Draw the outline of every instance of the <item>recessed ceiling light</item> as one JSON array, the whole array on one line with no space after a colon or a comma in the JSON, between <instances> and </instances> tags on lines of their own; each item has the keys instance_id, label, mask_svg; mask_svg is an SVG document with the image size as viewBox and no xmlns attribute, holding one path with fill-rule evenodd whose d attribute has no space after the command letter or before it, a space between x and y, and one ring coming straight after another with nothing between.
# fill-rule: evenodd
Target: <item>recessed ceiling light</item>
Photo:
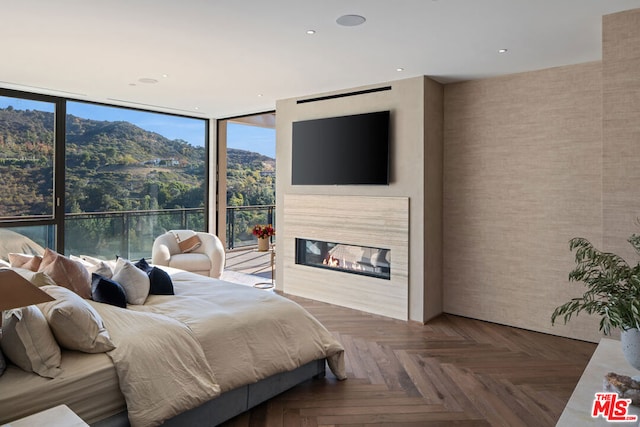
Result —
<instances>
[{"instance_id":1,"label":"recessed ceiling light","mask_svg":"<svg viewBox=\"0 0 640 427\"><path fill-rule=\"evenodd\" d=\"M311 35L315 34L316 32L315 30L309 29L311 30L307 30L306 33L306 34Z\"/></svg>"},{"instance_id":2,"label":"recessed ceiling light","mask_svg":"<svg viewBox=\"0 0 640 427\"><path fill-rule=\"evenodd\" d=\"M168 76L168 74L162 74L163 79L164 78L167 78Z\"/></svg>"},{"instance_id":3,"label":"recessed ceiling light","mask_svg":"<svg viewBox=\"0 0 640 427\"><path fill-rule=\"evenodd\" d=\"M396 71L400 72L404 71L404 68L400 67L399 67L395 69L397 70Z\"/></svg>"},{"instance_id":4,"label":"recessed ceiling light","mask_svg":"<svg viewBox=\"0 0 640 427\"><path fill-rule=\"evenodd\" d=\"M140 78L138 81L142 83L151 84L159 83L157 79L149 78Z\"/></svg>"},{"instance_id":5,"label":"recessed ceiling light","mask_svg":"<svg viewBox=\"0 0 640 427\"><path fill-rule=\"evenodd\" d=\"M500 49L499 48L498 53L507 53L508 51L508 49L504 48Z\"/></svg>"},{"instance_id":6,"label":"recessed ceiling light","mask_svg":"<svg viewBox=\"0 0 640 427\"><path fill-rule=\"evenodd\" d=\"M340 16L336 21L339 25L344 26L357 26L363 24L366 20L363 16L351 14L347 14L347 15Z\"/></svg>"},{"instance_id":7,"label":"recessed ceiling light","mask_svg":"<svg viewBox=\"0 0 640 427\"><path fill-rule=\"evenodd\" d=\"M263 97L263 94L259 94L256 96L260 97Z\"/></svg>"}]
</instances>

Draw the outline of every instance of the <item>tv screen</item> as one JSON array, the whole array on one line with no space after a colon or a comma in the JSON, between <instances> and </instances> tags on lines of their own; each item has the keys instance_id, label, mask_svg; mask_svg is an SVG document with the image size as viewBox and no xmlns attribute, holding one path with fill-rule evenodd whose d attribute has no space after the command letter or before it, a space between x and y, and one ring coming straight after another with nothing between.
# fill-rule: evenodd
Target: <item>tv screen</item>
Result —
<instances>
[{"instance_id":1,"label":"tv screen","mask_svg":"<svg viewBox=\"0 0 640 427\"><path fill-rule=\"evenodd\" d=\"M389 185L389 111L377 112L294 122L292 130L292 185Z\"/></svg>"}]
</instances>

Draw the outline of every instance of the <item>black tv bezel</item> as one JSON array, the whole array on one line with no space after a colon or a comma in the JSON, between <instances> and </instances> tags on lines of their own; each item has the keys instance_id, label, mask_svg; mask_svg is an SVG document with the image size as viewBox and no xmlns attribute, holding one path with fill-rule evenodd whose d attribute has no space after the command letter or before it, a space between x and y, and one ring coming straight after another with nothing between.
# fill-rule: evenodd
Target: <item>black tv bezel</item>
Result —
<instances>
[{"instance_id":1,"label":"black tv bezel","mask_svg":"<svg viewBox=\"0 0 640 427\"><path fill-rule=\"evenodd\" d=\"M388 186L391 181L391 134L390 130L391 122L391 110L379 110L370 112L327 117L296 121L292 123L291 176L291 186ZM383 119L383 124L386 129L385 136L377 141L384 141L386 163L384 169L384 175L380 172L376 174L383 177L383 179L355 180L357 179L343 180L332 179L314 180L304 179L302 175L296 175L295 157L296 145L300 143L300 140L296 141L296 127L301 125L308 124L320 125L323 123L330 123L334 121L347 120L365 116L371 117L380 116L376 121L379 125ZM375 152L380 153L379 149Z\"/></svg>"}]
</instances>

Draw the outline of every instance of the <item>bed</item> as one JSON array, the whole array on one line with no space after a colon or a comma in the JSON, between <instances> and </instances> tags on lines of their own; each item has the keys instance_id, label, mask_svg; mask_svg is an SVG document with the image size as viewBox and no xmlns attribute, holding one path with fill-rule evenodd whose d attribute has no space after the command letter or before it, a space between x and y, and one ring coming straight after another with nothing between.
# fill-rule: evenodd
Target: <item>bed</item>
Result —
<instances>
[{"instance_id":1,"label":"bed","mask_svg":"<svg viewBox=\"0 0 640 427\"><path fill-rule=\"evenodd\" d=\"M274 293L162 266L172 279L175 295L149 295L143 304L120 307L87 300L102 319L115 348L107 352L87 353L63 349L60 367L63 373L52 379L26 372L10 364L0 379L0 424L64 403L89 424L96 427L174 425L217 425L301 382L323 376L327 364L338 379L346 379L343 347L317 320L296 303Z\"/></svg>"}]
</instances>

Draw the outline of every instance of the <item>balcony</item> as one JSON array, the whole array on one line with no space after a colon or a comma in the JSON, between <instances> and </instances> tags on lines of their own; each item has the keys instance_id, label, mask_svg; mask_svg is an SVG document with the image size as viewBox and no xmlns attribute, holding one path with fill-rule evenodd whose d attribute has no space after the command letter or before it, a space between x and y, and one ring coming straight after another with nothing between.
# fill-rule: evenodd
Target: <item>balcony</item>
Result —
<instances>
[{"instance_id":1,"label":"balcony","mask_svg":"<svg viewBox=\"0 0 640 427\"><path fill-rule=\"evenodd\" d=\"M86 255L107 259L114 259L116 255L134 260L150 258L154 238L170 229L187 229L200 230L204 229L204 208L195 208L191 209L176 209L65 214L65 254ZM275 205L231 207L227 208L226 240L227 244L227 269L246 275L257 276L262 280L271 278L271 269L270 254L255 251L256 239L251 233L253 226L258 223L263 224L274 223ZM13 227L6 232L7 239L25 239L33 243L34 248L54 247L54 235L52 226L42 227ZM0 259L6 259L6 253L0 253ZM257 278L249 276L249 281ZM17 233L9 234L10 230Z\"/></svg>"},{"instance_id":2,"label":"balcony","mask_svg":"<svg viewBox=\"0 0 640 427\"><path fill-rule=\"evenodd\" d=\"M106 259L113 259L118 256L134 260L151 257L151 250L155 237L171 229L187 229L200 230L204 229L204 208L191 208L189 209L176 209L83 213L65 215L65 253L77 255L83 254Z\"/></svg>"}]
</instances>

